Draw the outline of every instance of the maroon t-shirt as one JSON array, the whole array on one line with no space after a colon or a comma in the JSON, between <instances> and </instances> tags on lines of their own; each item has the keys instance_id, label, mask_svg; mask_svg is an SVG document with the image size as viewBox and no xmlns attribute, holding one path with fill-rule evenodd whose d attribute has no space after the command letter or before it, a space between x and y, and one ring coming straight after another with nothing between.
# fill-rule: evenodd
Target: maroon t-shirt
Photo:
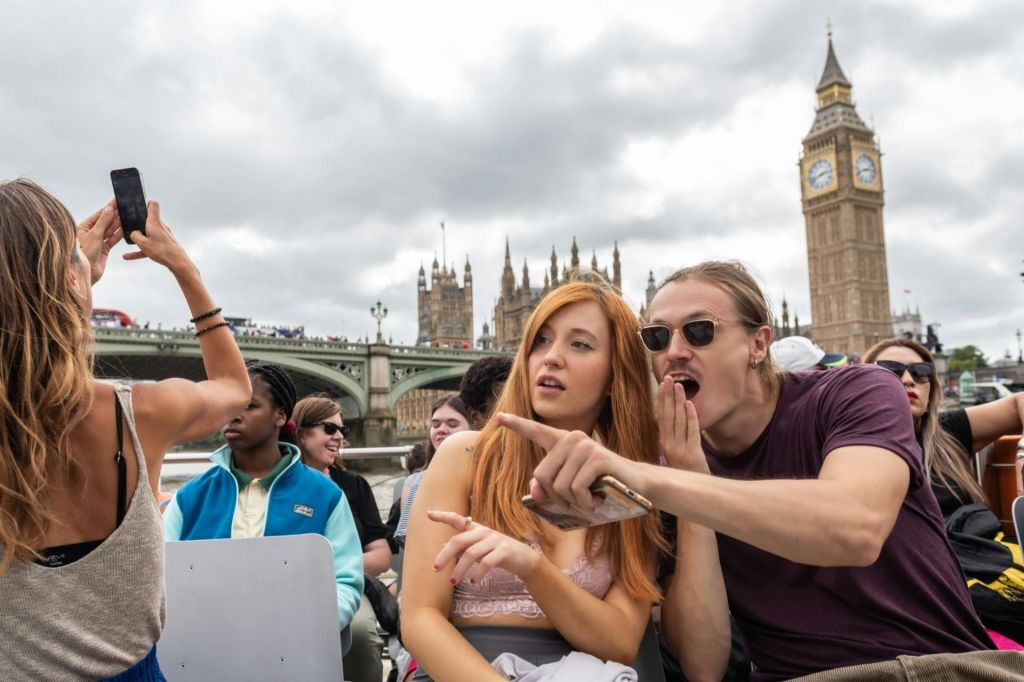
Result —
<instances>
[{"instance_id":1,"label":"maroon t-shirt","mask_svg":"<svg viewBox=\"0 0 1024 682\"><path fill-rule=\"evenodd\" d=\"M970 651L995 648L973 610L963 574L946 538L938 506L925 476L904 387L894 374L876 366L859 365L825 371L794 373L783 380L779 402L769 425L749 450L735 457L718 456L708 444L704 444L712 474L733 479L816 479L827 455L838 448L857 445L884 448L905 461L910 468L910 485L893 529L875 563L867 567L818 567L793 562L718 533L718 546L731 609L745 637L747 650L757 667L752 680L779 680L839 667L894 659L898 656ZM830 543L829 528L822 526L817 542Z\"/></svg>"}]
</instances>

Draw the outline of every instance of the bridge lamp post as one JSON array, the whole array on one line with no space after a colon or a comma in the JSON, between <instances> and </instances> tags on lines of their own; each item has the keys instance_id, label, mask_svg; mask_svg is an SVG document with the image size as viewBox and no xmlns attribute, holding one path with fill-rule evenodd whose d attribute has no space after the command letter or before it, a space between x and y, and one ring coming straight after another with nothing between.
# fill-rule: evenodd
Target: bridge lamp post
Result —
<instances>
[{"instance_id":1,"label":"bridge lamp post","mask_svg":"<svg viewBox=\"0 0 1024 682\"><path fill-rule=\"evenodd\" d=\"M388 314L388 309L385 307L382 308L381 300L378 300L375 306L371 307L370 310L372 316L377 322L377 332L376 343L384 343L381 328L381 324Z\"/></svg>"}]
</instances>

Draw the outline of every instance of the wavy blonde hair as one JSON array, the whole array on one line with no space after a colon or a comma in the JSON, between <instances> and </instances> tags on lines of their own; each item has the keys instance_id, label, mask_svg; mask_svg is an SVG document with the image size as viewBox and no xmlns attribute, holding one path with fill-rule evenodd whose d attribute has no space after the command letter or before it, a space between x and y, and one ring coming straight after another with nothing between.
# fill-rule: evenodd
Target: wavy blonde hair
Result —
<instances>
[{"instance_id":1,"label":"wavy blonde hair","mask_svg":"<svg viewBox=\"0 0 1024 682\"><path fill-rule=\"evenodd\" d=\"M87 319L90 310L69 275L70 264L78 262L75 224L69 211L54 197L32 181L21 179L0 184L0 320L4 326L0 338L0 551L0 574L16 559L28 561L40 557L37 551L49 527L58 520L48 508L47 489L53 476L64 476L73 487L82 484L82 471L72 454L71 433L91 409L93 399L91 361L92 331Z\"/></svg>"},{"instance_id":2,"label":"wavy blonde hair","mask_svg":"<svg viewBox=\"0 0 1024 682\"><path fill-rule=\"evenodd\" d=\"M657 428L651 397L650 373L646 352L637 333L639 320L623 299L607 283L577 280L557 288L540 301L528 320L504 390L494 409L531 419L538 418L530 402L531 389L527 362L539 329L558 310L575 303L596 301L608 318L611 334L611 366L612 378L610 400L599 416L595 434L605 446L627 459L654 464L658 462ZM545 454L537 445L490 420L483 428L475 446L471 504L471 516L496 529L523 540L544 534L540 521L521 504L534 470ZM612 573L632 598L660 601L660 592L650 576L659 550L665 549L657 513L640 518L588 528L586 532L587 555L597 551L608 552Z\"/></svg>"},{"instance_id":3,"label":"wavy blonde hair","mask_svg":"<svg viewBox=\"0 0 1024 682\"><path fill-rule=\"evenodd\" d=\"M943 396L937 373L933 371L929 383L929 401L927 413L923 414L916 426L921 439L924 467L929 477L935 476L961 503L977 502L989 504L968 463L972 453L966 452L958 440L946 431L939 422L939 410ZM917 354L922 361L934 364L934 358L926 347L910 339L894 338L878 342L867 351L862 360L866 363L874 363L883 350L892 347L905 347ZM954 486L950 484L951 479L970 499L964 499Z\"/></svg>"}]
</instances>

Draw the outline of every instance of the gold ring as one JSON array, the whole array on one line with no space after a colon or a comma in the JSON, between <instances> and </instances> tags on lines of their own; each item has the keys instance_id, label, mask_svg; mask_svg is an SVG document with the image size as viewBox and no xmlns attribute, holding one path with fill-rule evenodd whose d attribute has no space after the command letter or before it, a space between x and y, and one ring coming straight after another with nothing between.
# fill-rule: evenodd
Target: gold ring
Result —
<instances>
[{"instance_id":1,"label":"gold ring","mask_svg":"<svg viewBox=\"0 0 1024 682\"><path fill-rule=\"evenodd\" d=\"M473 523L472 517L467 515L464 519L465 525L464 531L468 531L471 527Z\"/></svg>"}]
</instances>

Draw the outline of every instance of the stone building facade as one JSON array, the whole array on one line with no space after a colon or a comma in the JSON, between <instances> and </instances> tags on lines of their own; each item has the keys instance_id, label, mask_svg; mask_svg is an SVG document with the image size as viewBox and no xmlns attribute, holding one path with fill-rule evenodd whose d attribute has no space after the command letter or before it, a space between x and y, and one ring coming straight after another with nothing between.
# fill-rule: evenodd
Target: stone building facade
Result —
<instances>
[{"instance_id":1,"label":"stone building facade","mask_svg":"<svg viewBox=\"0 0 1024 682\"><path fill-rule=\"evenodd\" d=\"M509 243L506 239L505 261L501 279L500 295L495 307L493 336L490 340L492 347L499 350L515 350L519 344L525 324L537 303L549 292L572 277L572 273L597 273L621 292L621 267L617 242L614 248L611 277L606 269L599 268L595 251L588 270L580 267L579 250L574 236L570 252L570 264L559 267L557 254L553 245L550 260L550 267L544 271L543 286L531 286L528 264L524 261L521 280L517 282L511 259Z\"/></svg>"},{"instance_id":2,"label":"stone building facade","mask_svg":"<svg viewBox=\"0 0 1024 682\"><path fill-rule=\"evenodd\" d=\"M442 389L421 388L410 391L399 399L395 407L396 423L396 435L399 442L404 444L417 442L426 438L429 433L431 414L431 408L436 401L443 397L450 395L455 391Z\"/></svg>"},{"instance_id":3,"label":"stone building facade","mask_svg":"<svg viewBox=\"0 0 1024 682\"><path fill-rule=\"evenodd\" d=\"M417 345L458 348L472 348L474 340L473 314L472 272L468 257L464 268L463 285L458 284L454 264L449 269L447 265L440 266L435 256L432 266L430 285L428 290L424 267L420 266L418 277L418 332Z\"/></svg>"}]
</instances>

